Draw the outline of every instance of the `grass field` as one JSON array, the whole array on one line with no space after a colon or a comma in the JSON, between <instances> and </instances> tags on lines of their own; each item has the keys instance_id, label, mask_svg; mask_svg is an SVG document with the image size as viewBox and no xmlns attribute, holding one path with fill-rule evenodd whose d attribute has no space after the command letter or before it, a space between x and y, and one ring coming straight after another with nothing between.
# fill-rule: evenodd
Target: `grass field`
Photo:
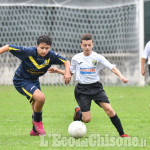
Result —
<instances>
[{"instance_id":1,"label":"grass field","mask_svg":"<svg viewBox=\"0 0 150 150\"><path fill-rule=\"evenodd\" d=\"M125 150L125 149L136 150L150 149L150 111L149 107L150 103L150 87L105 87L105 90L110 100L112 106L117 113L120 118L124 128L124 131L131 136L131 145L124 146L124 140L118 138L118 134L116 130L111 123L110 120L101 108L99 108L93 101L91 108L91 113L92 119L90 123L86 124L87 128L87 133L85 137L81 139L75 140L70 138L67 131L68 126L72 121L73 114L74 108L77 105L73 95L74 87L69 87L43 86L42 90L45 94L46 98L46 102L43 111L43 121L45 129L47 134L46 137L30 137L29 133L32 127L31 120L31 115L32 111L30 105L24 96L20 95L14 88L13 86L0 86L0 149L5 150L32 150L43 149L41 150L50 149L56 150L59 149L63 149L67 150L76 149L82 150L83 149L92 149ZM115 144L111 146L98 145L97 139L93 139L91 142L91 134L95 133L97 137L100 135L102 137L110 144L109 140L115 139ZM138 143L142 146L137 145L137 140L134 139L138 139ZM58 139L59 136L62 136L62 138ZM71 141L72 139L72 143L68 143Z\"/></svg>"}]
</instances>

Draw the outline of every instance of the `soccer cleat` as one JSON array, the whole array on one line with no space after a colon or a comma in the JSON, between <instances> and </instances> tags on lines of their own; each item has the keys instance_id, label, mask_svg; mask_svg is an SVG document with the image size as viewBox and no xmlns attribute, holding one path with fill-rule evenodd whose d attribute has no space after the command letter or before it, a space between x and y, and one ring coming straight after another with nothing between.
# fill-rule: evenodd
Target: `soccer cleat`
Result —
<instances>
[{"instance_id":1,"label":"soccer cleat","mask_svg":"<svg viewBox=\"0 0 150 150\"><path fill-rule=\"evenodd\" d=\"M78 105L75 109L75 111L73 119L74 121L78 120L79 122L81 120L79 115L80 107Z\"/></svg>"},{"instance_id":2,"label":"soccer cleat","mask_svg":"<svg viewBox=\"0 0 150 150\"><path fill-rule=\"evenodd\" d=\"M30 136L39 136L39 133L35 132L34 132L33 128L30 133Z\"/></svg>"},{"instance_id":3,"label":"soccer cleat","mask_svg":"<svg viewBox=\"0 0 150 150\"><path fill-rule=\"evenodd\" d=\"M125 138L123 137L128 137L129 139L130 136L126 134L121 135L119 136L121 137Z\"/></svg>"},{"instance_id":4,"label":"soccer cleat","mask_svg":"<svg viewBox=\"0 0 150 150\"><path fill-rule=\"evenodd\" d=\"M44 128L43 129L43 125L42 121L38 122L35 122L33 119L33 123L35 127L35 129L39 135L40 136L44 136L46 134Z\"/></svg>"}]
</instances>

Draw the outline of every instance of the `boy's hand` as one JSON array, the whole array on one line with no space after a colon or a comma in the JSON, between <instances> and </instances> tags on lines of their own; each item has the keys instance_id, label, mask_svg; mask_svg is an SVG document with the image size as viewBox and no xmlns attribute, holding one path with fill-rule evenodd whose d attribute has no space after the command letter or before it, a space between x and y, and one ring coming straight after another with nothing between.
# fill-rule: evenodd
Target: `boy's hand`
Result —
<instances>
[{"instance_id":1,"label":"boy's hand","mask_svg":"<svg viewBox=\"0 0 150 150\"><path fill-rule=\"evenodd\" d=\"M56 68L50 68L48 69L49 73L58 73L58 69Z\"/></svg>"},{"instance_id":2,"label":"boy's hand","mask_svg":"<svg viewBox=\"0 0 150 150\"><path fill-rule=\"evenodd\" d=\"M64 72L66 71L56 68L50 68L48 69L49 73L58 73L64 75L63 78L64 81L66 85L70 82L71 78L71 75L70 71L67 73Z\"/></svg>"},{"instance_id":3,"label":"boy's hand","mask_svg":"<svg viewBox=\"0 0 150 150\"><path fill-rule=\"evenodd\" d=\"M141 73L144 77L146 73L144 69L141 69Z\"/></svg>"},{"instance_id":4,"label":"boy's hand","mask_svg":"<svg viewBox=\"0 0 150 150\"><path fill-rule=\"evenodd\" d=\"M127 83L128 81L129 80L125 77L124 76L120 77L120 78L123 83Z\"/></svg>"},{"instance_id":5,"label":"boy's hand","mask_svg":"<svg viewBox=\"0 0 150 150\"><path fill-rule=\"evenodd\" d=\"M71 79L71 73L67 73L69 74L65 74L63 78L65 81L66 86L70 81Z\"/></svg>"}]
</instances>

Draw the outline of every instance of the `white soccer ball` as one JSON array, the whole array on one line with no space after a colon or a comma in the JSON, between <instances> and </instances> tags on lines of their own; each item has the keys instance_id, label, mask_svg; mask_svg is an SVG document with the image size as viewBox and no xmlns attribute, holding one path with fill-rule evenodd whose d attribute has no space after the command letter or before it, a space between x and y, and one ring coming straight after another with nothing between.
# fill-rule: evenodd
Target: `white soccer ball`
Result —
<instances>
[{"instance_id":1,"label":"white soccer ball","mask_svg":"<svg viewBox=\"0 0 150 150\"><path fill-rule=\"evenodd\" d=\"M71 137L78 138L82 138L86 133L86 129L87 131L85 124L83 122L79 121L73 121L69 126L68 128L68 132Z\"/></svg>"}]
</instances>

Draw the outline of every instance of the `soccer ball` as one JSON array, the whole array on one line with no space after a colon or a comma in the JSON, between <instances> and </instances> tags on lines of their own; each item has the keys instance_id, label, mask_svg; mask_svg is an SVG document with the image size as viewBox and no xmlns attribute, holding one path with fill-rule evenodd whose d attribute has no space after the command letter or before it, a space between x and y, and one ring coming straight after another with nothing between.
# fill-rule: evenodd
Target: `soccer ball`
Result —
<instances>
[{"instance_id":1,"label":"soccer ball","mask_svg":"<svg viewBox=\"0 0 150 150\"><path fill-rule=\"evenodd\" d=\"M83 122L79 121L73 121L69 126L68 128L68 132L71 137L78 138L82 138L86 133L86 129L87 131L85 124Z\"/></svg>"}]
</instances>

